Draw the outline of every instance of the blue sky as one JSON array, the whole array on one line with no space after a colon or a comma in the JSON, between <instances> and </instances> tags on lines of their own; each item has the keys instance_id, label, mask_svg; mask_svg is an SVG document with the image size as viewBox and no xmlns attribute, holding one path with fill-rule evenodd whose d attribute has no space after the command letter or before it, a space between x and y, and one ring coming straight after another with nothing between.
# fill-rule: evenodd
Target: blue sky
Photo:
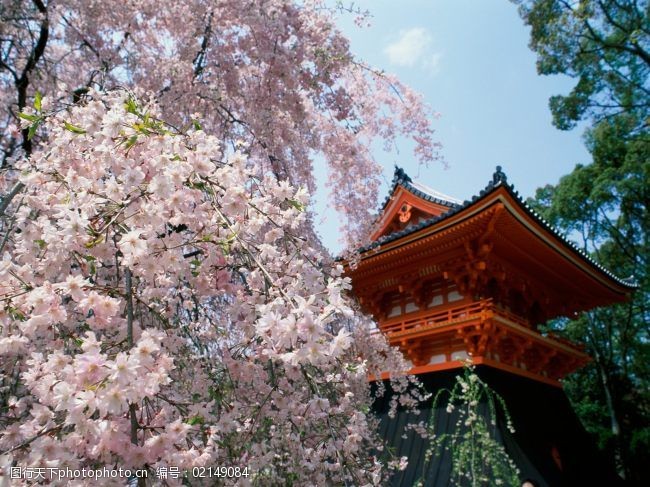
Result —
<instances>
[{"instance_id":1,"label":"blue sky","mask_svg":"<svg viewBox=\"0 0 650 487\"><path fill-rule=\"evenodd\" d=\"M518 15L516 6L506 0L363 0L353 2L360 7L371 11L371 27L359 28L354 25L352 17L341 19L339 25L350 40L352 52L373 66L398 75L401 80L423 95L426 101L442 117L433 123L448 169L437 163L419 169L406 140L398 145L399 153L387 154L377 150L376 157L385 166L385 181L380 198L386 197L395 164L402 166L413 177L432 188L461 199L466 199L484 188L497 165L502 165L511 182L525 196L532 196L537 187L555 182L579 163L587 163L590 159L582 140L582 127L565 133L553 127L547 101L551 95L569 93L575 81L563 76L543 77L536 74L534 53L528 48L529 32ZM316 194L317 224L326 246L335 253L340 250L336 214L325 206L325 192Z\"/></svg>"}]
</instances>

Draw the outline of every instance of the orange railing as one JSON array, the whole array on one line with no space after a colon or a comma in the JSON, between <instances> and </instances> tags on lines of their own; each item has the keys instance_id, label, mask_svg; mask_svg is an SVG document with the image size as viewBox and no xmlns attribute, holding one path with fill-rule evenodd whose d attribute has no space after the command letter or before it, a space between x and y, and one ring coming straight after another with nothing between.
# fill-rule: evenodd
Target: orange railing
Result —
<instances>
[{"instance_id":1,"label":"orange railing","mask_svg":"<svg viewBox=\"0 0 650 487\"><path fill-rule=\"evenodd\" d=\"M385 333L389 334L406 331L423 326L429 326L438 324L442 325L450 322L470 319L474 317L478 317L492 308L491 298L466 304L441 310L432 310L428 313L421 312L416 315L405 315L391 319L381 324L380 329Z\"/></svg>"},{"instance_id":2,"label":"orange railing","mask_svg":"<svg viewBox=\"0 0 650 487\"><path fill-rule=\"evenodd\" d=\"M396 333L400 333L422 327L434 327L437 325L442 326L456 322L463 322L475 319L479 319L483 320L492 316L501 316L511 321L526 327L530 327L529 323L523 318L494 304L492 299L483 299L478 301L440 310L433 309L429 312L421 312L402 315L386 321L379 326L380 330L389 335Z\"/></svg>"}]
</instances>

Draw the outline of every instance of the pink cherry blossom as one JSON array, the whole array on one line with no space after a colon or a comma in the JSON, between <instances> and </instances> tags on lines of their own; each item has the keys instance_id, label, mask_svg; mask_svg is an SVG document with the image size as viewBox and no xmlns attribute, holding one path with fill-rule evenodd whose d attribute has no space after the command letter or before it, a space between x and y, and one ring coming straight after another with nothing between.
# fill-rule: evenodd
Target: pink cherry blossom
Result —
<instances>
[{"instance_id":1,"label":"pink cherry blossom","mask_svg":"<svg viewBox=\"0 0 650 487\"><path fill-rule=\"evenodd\" d=\"M0 71L0 149L3 157L0 190L3 196L16 188L0 218L0 380L9 387L0 396L11 412L0 417L0 456L3 464L89 468L118 465L152 469L158 466L248 465L251 485L275 485L295 477L297 485L380 484L394 463L371 450L378 442L375 420L367 412L373 397L367 375L392 370L401 404L416 405L418 396L407 392L406 364L347 298L348 281L318 246L309 210L309 195L316 187L312 165L326 161L331 175L332 204L344 214L343 223L351 244L365 238L378 191L380 168L368 147L381 138L390 146L403 134L416 140L416 155L424 162L436 159L437 149L422 101L399 81L355 59L334 23L334 12L319 0L304 2L270 0L250 6L239 1L185 0L165 5L149 0L123 3L68 0L57 2L9 2L15 14L2 31L16 45L2 62L17 70L30 69L26 90L18 94L10 71ZM33 49L43 27L49 36L40 54ZM15 113L27 115L17 133ZM28 67L31 54L39 58L35 66Z\"/></svg>"}]
</instances>

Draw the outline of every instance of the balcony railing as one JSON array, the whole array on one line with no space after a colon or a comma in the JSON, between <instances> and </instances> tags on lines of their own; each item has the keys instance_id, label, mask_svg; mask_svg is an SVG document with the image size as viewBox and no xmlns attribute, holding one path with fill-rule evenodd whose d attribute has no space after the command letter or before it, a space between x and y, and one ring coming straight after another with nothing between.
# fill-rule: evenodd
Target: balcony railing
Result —
<instances>
[{"instance_id":1,"label":"balcony railing","mask_svg":"<svg viewBox=\"0 0 650 487\"><path fill-rule=\"evenodd\" d=\"M490 298L440 310L433 309L427 313L420 312L408 314L393 318L380 325L379 329L389 336L398 333L413 331L418 328L433 328L450 324L464 322L474 320L483 320L496 315L500 316L508 320L525 327L530 328L530 324L523 318L494 304Z\"/></svg>"}]
</instances>

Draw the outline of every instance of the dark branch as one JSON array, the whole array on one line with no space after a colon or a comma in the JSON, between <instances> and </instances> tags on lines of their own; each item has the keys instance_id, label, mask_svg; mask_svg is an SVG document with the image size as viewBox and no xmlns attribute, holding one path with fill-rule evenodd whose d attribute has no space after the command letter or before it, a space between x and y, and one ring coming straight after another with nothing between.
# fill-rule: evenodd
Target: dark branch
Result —
<instances>
[{"instance_id":1,"label":"dark branch","mask_svg":"<svg viewBox=\"0 0 650 487\"><path fill-rule=\"evenodd\" d=\"M41 0L33 0L34 4L40 13L44 15L43 19L40 25L39 36L37 41L20 76L15 83L16 88L18 92L18 110L21 111L25 108L27 99L27 92L30 80L30 75L42 57L46 47L49 35L49 20L46 7ZM23 139L22 144L23 149L27 155L31 154L32 148L32 144L28 136L28 129L24 129L22 132Z\"/></svg>"}]
</instances>

